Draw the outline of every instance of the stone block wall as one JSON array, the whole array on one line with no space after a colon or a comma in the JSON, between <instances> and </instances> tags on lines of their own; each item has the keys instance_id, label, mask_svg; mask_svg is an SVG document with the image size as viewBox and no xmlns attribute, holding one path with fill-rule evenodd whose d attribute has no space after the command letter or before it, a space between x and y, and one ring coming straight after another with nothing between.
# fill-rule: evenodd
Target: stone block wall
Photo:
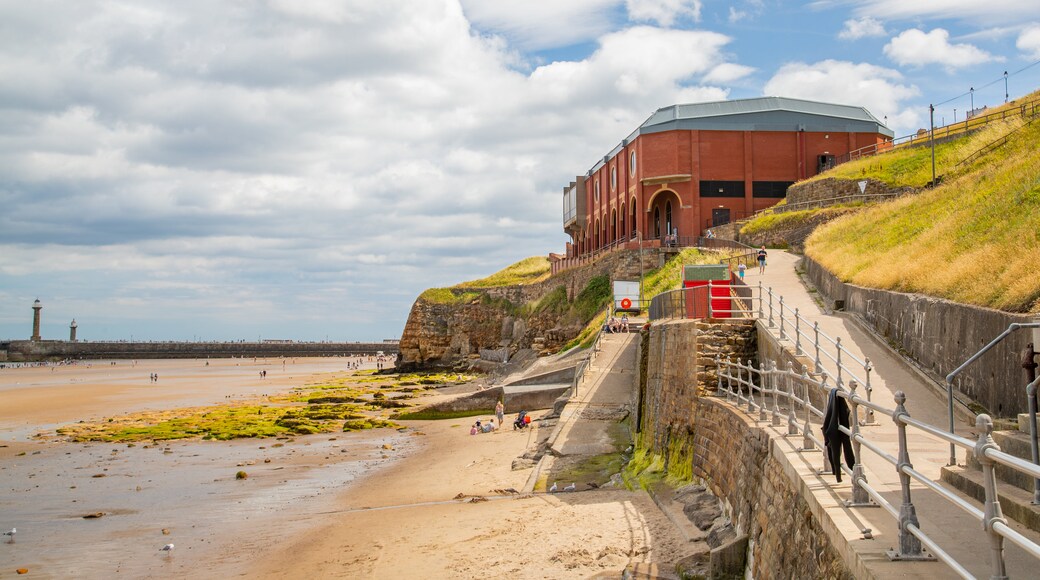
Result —
<instances>
[{"instance_id":1,"label":"stone block wall","mask_svg":"<svg viewBox=\"0 0 1040 580\"><path fill-rule=\"evenodd\" d=\"M682 436L693 431L693 409L698 398L712 394L718 386L715 371L715 357L744 360L756 359L754 322L746 320L718 321L694 320L675 320L652 324L649 333L647 373L641 424L651 429L643 431L655 453L664 453L672 436Z\"/></svg>"},{"instance_id":2,"label":"stone block wall","mask_svg":"<svg viewBox=\"0 0 1040 580\"><path fill-rule=\"evenodd\" d=\"M798 183L792 186L788 190L786 198L788 205L820 201L834 198L864 195L881 198L898 196L915 190L909 187L901 187L895 188L884 183L873 179L853 180L830 178ZM866 181L864 191L860 191L859 185L860 181Z\"/></svg>"},{"instance_id":3,"label":"stone block wall","mask_svg":"<svg viewBox=\"0 0 1040 580\"><path fill-rule=\"evenodd\" d=\"M736 321L713 324L707 321L672 321L651 325L645 351L646 385L641 394L643 442L654 446L657 454L668 450L668 439L683 436L692 441L688 456L694 477L701 480L719 497L738 534L748 534L748 577L763 579L780 578L853 578L847 566L814 514L809 502L810 493L773 440L770 432L760 427L743 412L710 395L714 390L714 354L755 359L757 327L753 321Z\"/></svg>"},{"instance_id":4,"label":"stone block wall","mask_svg":"<svg viewBox=\"0 0 1040 580\"><path fill-rule=\"evenodd\" d=\"M974 355L1014 323L1038 322L1039 316L1008 313L986 308L960 304L928 296L866 288L844 283L807 256L802 261L808 277L831 304L842 300L845 311L857 314L879 334L944 384L946 376ZM1001 417L1011 417L1028 410L1020 353L1033 338L1028 330L1018 330L964 370L954 382L955 388L986 408L989 413Z\"/></svg>"}]
</instances>

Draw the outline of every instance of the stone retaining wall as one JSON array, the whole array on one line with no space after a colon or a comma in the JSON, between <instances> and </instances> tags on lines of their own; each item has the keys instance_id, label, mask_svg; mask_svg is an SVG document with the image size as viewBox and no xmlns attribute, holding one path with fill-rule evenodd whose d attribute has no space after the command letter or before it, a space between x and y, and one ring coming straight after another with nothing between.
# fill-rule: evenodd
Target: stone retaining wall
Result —
<instances>
[{"instance_id":1,"label":"stone retaining wall","mask_svg":"<svg viewBox=\"0 0 1040 580\"><path fill-rule=\"evenodd\" d=\"M894 197L915 191L912 187L894 187L873 179L852 180L831 178L817 180L798 183L790 187L787 192L786 203L793 206L798 204L816 202L829 199L864 195L869 196L876 196L880 199ZM867 184L862 192L859 185L861 181Z\"/></svg>"},{"instance_id":2,"label":"stone retaining wall","mask_svg":"<svg viewBox=\"0 0 1040 580\"><path fill-rule=\"evenodd\" d=\"M685 460L691 461L694 478L701 479L722 502L738 534L748 534L748 576L754 578L853 578L848 567L830 540L808 499L811 494L766 430L742 413L710 395L715 390L714 355L755 359L757 329L754 321L670 321L650 326L645 353L646 385L641 392L641 432L644 439L660 455L676 449L676 441L684 439Z\"/></svg>"},{"instance_id":3,"label":"stone retaining wall","mask_svg":"<svg viewBox=\"0 0 1040 580\"><path fill-rule=\"evenodd\" d=\"M946 376L979 351L1014 323L1037 322L1037 316L1013 314L986 308L960 304L933 297L866 288L844 283L807 256L802 263L810 280L828 300L828 304L843 303L844 310L856 314L897 349L916 362L944 385ZM1029 330L1019 330L965 369L955 381L955 388L983 406L990 414L1001 417L1013 417L1028 410L1020 353L1032 339Z\"/></svg>"}]
</instances>

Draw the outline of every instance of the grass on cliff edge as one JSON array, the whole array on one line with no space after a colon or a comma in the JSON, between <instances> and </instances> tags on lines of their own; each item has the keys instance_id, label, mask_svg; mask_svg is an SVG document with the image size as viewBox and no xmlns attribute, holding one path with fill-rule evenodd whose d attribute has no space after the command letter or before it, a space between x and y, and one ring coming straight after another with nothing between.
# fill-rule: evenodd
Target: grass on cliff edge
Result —
<instances>
[{"instance_id":1,"label":"grass on cliff edge","mask_svg":"<svg viewBox=\"0 0 1040 580\"><path fill-rule=\"evenodd\" d=\"M806 242L806 253L845 282L876 288L929 295L958 302L1014 312L1040 312L1040 276L1036 275L1037 257L1040 253L1040 150L1034 145L1040 138L1040 122L1025 126L1004 146L996 149L973 164L972 172L943 182L939 187L922 193L887 202L835 220L818 228Z\"/></svg>"},{"instance_id":2,"label":"grass on cliff edge","mask_svg":"<svg viewBox=\"0 0 1040 580\"><path fill-rule=\"evenodd\" d=\"M833 169L809 178L802 183L831 178L856 180L863 179L874 179L895 187L908 186L918 188L923 187L932 180L931 148L927 146L904 147L880 155L868 157L842 164ZM958 175L962 175L970 169L962 166L958 169L957 164L968 156L1017 128L1022 126L1023 121L1020 117L1004 121L993 122L970 134L942 143L937 143L935 149L937 175L944 175L947 180ZM1040 97L1040 91L1019 99L1024 102ZM985 112L991 114L1005 108L1016 108L1014 103ZM937 131L937 141L943 134Z\"/></svg>"},{"instance_id":3,"label":"grass on cliff edge","mask_svg":"<svg viewBox=\"0 0 1040 580\"><path fill-rule=\"evenodd\" d=\"M461 283L456 285L457 287L480 288L530 284L542 281L548 278L551 273L551 266L546 256L533 256L517 262L485 278Z\"/></svg>"}]
</instances>

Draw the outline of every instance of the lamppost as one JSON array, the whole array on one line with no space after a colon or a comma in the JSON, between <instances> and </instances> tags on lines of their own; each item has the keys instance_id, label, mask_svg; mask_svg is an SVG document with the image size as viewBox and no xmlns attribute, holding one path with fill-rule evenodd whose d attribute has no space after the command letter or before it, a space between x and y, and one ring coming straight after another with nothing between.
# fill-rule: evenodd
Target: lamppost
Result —
<instances>
[{"instance_id":1,"label":"lamppost","mask_svg":"<svg viewBox=\"0 0 1040 580\"><path fill-rule=\"evenodd\" d=\"M974 112L973 97L974 89L972 86L969 90L971 102L971 108L969 112L969 116L970 115Z\"/></svg>"},{"instance_id":2,"label":"lamppost","mask_svg":"<svg viewBox=\"0 0 1040 580\"><path fill-rule=\"evenodd\" d=\"M953 122L956 123L957 121L956 112L956 108L953 108Z\"/></svg>"},{"instance_id":3,"label":"lamppost","mask_svg":"<svg viewBox=\"0 0 1040 580\"><path fill-rule=\"evenodd\" d=\"M1008 83L1008 72L1004 70L1003 77L1004 75L1005 87L1005 103L1007 103L1009 98Z\"/></svg>"}]
</instances>

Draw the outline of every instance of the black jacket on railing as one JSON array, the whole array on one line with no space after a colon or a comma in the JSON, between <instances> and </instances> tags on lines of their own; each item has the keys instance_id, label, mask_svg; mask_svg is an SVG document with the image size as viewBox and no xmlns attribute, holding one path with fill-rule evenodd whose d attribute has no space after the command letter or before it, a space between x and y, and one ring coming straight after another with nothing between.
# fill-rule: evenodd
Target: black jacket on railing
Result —
<instances>
[{"instance_id":1,"label":"black jacket on railing","mask_svg":"<svg viewBox=\"0 0 1040 580\"><path fill-rule=\"evenodd\" d=\"M838 388L832 388L829 394L822 430L827 454L833 473L836 477L837 483L842 481L842 473L840 465L842 450L844 450L846 463L850 469L854 468L855 462L854 454L849 435L842 431L839 427L849 428L850 422L848 405L844 398L837 396Z\"/></svg>"}]
</instances>

